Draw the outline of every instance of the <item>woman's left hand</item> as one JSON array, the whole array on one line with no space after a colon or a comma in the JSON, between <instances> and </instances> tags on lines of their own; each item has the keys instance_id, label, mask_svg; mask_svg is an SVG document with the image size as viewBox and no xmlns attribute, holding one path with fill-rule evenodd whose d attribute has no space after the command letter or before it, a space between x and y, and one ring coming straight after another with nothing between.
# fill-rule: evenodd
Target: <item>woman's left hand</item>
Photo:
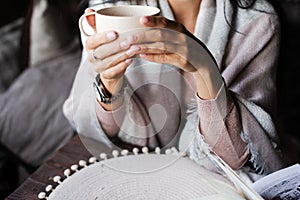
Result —
<instances>
[{"instance_id":1,"label":"woman's left hand","mask_svg":"<svg viewBox=\"0 0 300 200\"><path fill-rule=\"evenodd\" d=\"M139 49L141 50L134 53L142 58L153 62L171 64L176 66L185 71L190 72L195 72L201 68L204 69L203 67L209 67L208 65L214 64L214 59L206 49L205 45L192 34L181 24L174 21L169 20L163 17L157 16L145 16L140 18L140 22L146 27L152 28L148 30L134 34L135 41L130 45L135 49Z\"/></svg>"},{"instance_id":2,"label":"woman's left hand","mask_svg":"<svg viewBox=\"0 0 300 200\"><path fill-rule=\"evenodd\" d=\"M149 30L136 33L132 36L135 40L130 44L132 49L140 49L139 51L135 51L134 54L139 56L144 59L153 62L171 64L179 68L184 71L192 73L195 79L196 83L198 96L204 99L210 99L215 98L223 82L223 81L216 63L210 52L204 44L191 33L181 24L159 16L145 16L140 18L140 22L146 27L149 27Z\"/></svg>"}]
</instances>

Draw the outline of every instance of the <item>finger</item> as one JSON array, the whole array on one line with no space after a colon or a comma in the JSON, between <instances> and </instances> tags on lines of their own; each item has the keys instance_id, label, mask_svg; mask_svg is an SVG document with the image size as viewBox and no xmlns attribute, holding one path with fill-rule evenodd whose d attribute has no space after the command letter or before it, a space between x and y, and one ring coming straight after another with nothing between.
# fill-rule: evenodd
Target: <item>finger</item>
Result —
<instances>
[{"instance_id":1,"label":"finger","mask_svg":"<svg viewBox=\"0 0 300 200\"><path fill-rule=\"evenodd\" d=\"M104 33L100 33L90 36L86 41L86 46L85 46L87 50L91 50L96 48L101 45L111 42L117 39L118 38L118 34L116 32L112 31L108 31Z\"/></svg>"},{"instance_id":2,"label":"finger","mask_svg":"<svg viewBox=\"0 0 300 200\"><path fill-rule=\"evenodd\" d=\"M141 54L169 54L173 53L179 55L184 58L188 60L189 54L188 48L186 45L182 45L174 44L166 42L155 42L153 43L148 43L144 44L132 45L130 49L126 51L126 54L129 56L135 56Z\"/></svg>"},{"instance_id":3,"label":"finger","mask_svg":"<svg viewBox=\"0 0 300 200\"><path fill-rule=\"evenodd\" d=\"M131 63L132 63L133 59L127 59L124 61L119 63L113 67L110 68L106 70L101 73L102 77L106 79L117 79L123 76L126 70Z\"/></svg>"},{"instance_id":4,"label":"finger","mask_svg":"<svg viewBox=\"0 0 300 200\"><path fill-rule=\"evenodd\" d=\"M185 28L185 26L179 23L165 18L160 16L144 16L140 18L140 23L147 27L158 28L164 28L169 29L180 32L194 39L194 40L198 40L194 35Z\"/></svg>"},{"instance_id":5,"label":"finger","mask_svg":"<svg viewBox=\"0 0 300 200\"><path fill-rule=\"evenodd\" d=\"M90 16L86 16L87 21L90 26L96 31L96 30L95 15L88 15ZM95 12L93 9L89 8L85 9L84 13L87 14L85 13Z\"/></svg>"},{"instance_id":6,"label":"finger","mask_svg":"<svg viewBox=\"0 0 300 200\"><path fill-rule=\"evenodd\" d=\"M153 42L168 42L176 44L185 44L188 39L187 40L187 35L184 34L179 32L168 29L155 28L151 29L153 28L149 29L144 29L139 31L133 32L128 36L127 35L128 39L130 37L135 39L133 40L132 40L130 44L146 43Z\"/></svg>"},{"instance_id":7,"label":"finger","mask_svg":"<svg viewBox=\"0 0 300 200\"><path fill-rule=\"evenodd\" d=\"M169 53L175 53L180 55L184 57L187 57L188 51L187 46L183 44L175 44L167 42L153 42L155 43L150 43L134 45L131 47L135 47L137 50L139 47L140 51L134 53L145 54L150 54Z\"/></svg>"},{"instance_id":8,"label":"finger","mask_svg":"<svg viewBox=\"0 0 300 200\"><path fill-rule=\"evenodd\" d=\"M126 36L122 35L119 35L117 40L98 46L94 51L95 51L94 54L99 60L103 60L116 54L119 54L120 52L124 52L130 48L130 46L136 42L135 40L136 40L135 36L130 35Z\"/></svg>"},{"instance_id":9,"label":"finger","mask_svg":"<svg viewBox=\"0 0 300 200\"><path fill-rule=\"evenodd\" d=\"M167 30L155 29L153 30L141 31L137 31L118 35L118 39L112 42L106 43L99 46L96 48L94 53L96 57L100 60L102 60L113 55L118 53L129 49L132 45L142 43L165 42L173 43L176 44L185 45L187 40L187 36L184 34L170 30ZM98 42L97 41L97 37L95 40L96 34L95 36L86 41L91 45L87 44L87 48L93 49L94 48L100 43Z\"/></svg>"},{"instance_id":10,"label":"finger","mask_svg":"<svg viewBox=\"0 0 300 200\"><path fill-rule=\"evenodd\" d=\"M188 72L192 72L196 71L196 69L186 58L174 53L165 53L163 54L140 54L140 56L141 58L149 61L152 62L167 64L171 64L183 70Z\"/></svg>"},{"instance_id":11,"label":"finger","mask_svg":"<svg viewBox=\"0 0 300 200\"><path fill-rule=\"evenodd\" d=\"M169 20L163 17L157 16L144 16L140 18L140 23L147 27L160 28L166 28L181 32L185 32L186 31L185 27L181 24L174 21Z\"/></svg>"},{"instance_id":12,"label":"finger","mask_svg":"<svg viewBox=\"0 0 300 200\"><path fill-rule=\"evenodd\" d=\"M131 47L128 51L120 52L118 53L103 59L104 60L97 61L96 62L91 54L89 58L91 63L95 64L94 65L95 70L99 73L100 73L119 64L120 63L133 58L137 53L134 52L140 52L140 48L138 47Z\"/></svg>"},{"instance_id":13,"label":"finger","mask_svg":"<svg viewBox=\"0 0 300 200\"><path fill-rule=\"evenodd\" d=\"M95 50L95 51L90 53L89 60L90 62L99 66L105 66L105 68L108 68L117 64L129 58L132 58L140 52L141 48L137 46L133 45L131 47L118 52L114 53L110 51L109 50L105 51L102 46L96 49ZM120 47L118 46L114 48L117 49ZM95 58L96 56L96 60Z\"/></svg>"}]
</instances>

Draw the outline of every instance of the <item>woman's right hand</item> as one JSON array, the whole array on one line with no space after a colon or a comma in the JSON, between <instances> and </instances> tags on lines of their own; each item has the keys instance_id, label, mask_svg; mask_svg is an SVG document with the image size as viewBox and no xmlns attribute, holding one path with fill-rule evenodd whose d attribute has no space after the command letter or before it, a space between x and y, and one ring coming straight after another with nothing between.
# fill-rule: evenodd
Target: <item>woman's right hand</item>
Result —
<instances>
[{"instance_id":1,"label":"woman's right hand","mask_svg":"<svg viewBox=\"0 0 300 200\"><path fill-rule=\"evenodd\" d=\"M136 51L139 51L140 49L129 48L133 42L134 42L135 38L120 38L117 32L113 31L109 31L102 33L96 33L93 35L88 37L85 43L85 48L89 53L89 60L93 65L95 72L100 74L101 79L103 83L109 92L113 95L118 94L118 93L122 87L124 74L127 68L131 63ZM95 30L95 19L94 15L89 15L91 16L87 16L87 20L90 26ZM91 9L86 9L86 13L94 11Z\"/></svg>"}]
</instances>

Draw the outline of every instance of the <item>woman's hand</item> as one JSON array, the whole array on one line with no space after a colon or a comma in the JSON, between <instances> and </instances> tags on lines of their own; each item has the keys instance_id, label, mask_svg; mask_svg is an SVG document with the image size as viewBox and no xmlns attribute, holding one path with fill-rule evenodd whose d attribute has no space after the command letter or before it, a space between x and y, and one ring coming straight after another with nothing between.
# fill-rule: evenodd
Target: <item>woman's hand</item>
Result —
<instances>
[{"instance_id":1,"label":"woman's hand","mask_svg":"<svg viewBox=\"0 0 300 200\"><path fill-rule=\"evenodd\" d=\"M194 76L196 82L198 95L203 99L210 99L215 98L223 82L223 81L216 63L213 57L205 45L192 34L181 24L159 16L147 16L141 17L140 21L144 26L150 28L146 31L142 31L134 35L135 42L130 44L132 48L141 50L135 52L135 54L146 60L154 62L171 64L187 72L191 72Z\"/></svg>"},{"instance_id":2,"label":"woman's hand","mask_svg":"<svg viewBox=\"0 0 300 200\"><path fill-rule=\"evenodd\" d=\"M149 61L161 63L171 64L178 67L183 70L189 72L193 72L197 69L188 61L189 57L189 45L188 43L189 37L195 38L183 25L174 21L169 20L163 17L157 16L144 16L146 17L141 17L140 21L145 27L152 28L148 30L137 35L136 47L142 49L138 52L140 57Z\"/></svg>"},{"instance_id":3,"label":"woman's hand","mask_svg":"<svg viewBox=\"0 0 300 200\"><path fill-rule=\"evenodd\" d=\"M110 31L102 33L97 33L93 35L88 37L85 43L85 48L89 53L89 60L93 65L95 72L99 73L102 81L108 91L113 95L118 94L123 85L123 80L124 74L127 68L131 63L134 56L134 52L140 49L130 48L130 43L134 43L134 38L129 37L125 38L120 37L117 32L113 31ZM98 102L107 110L112 110L118 107L122 103L122 99L119 100L110 105L108 105ZM89 24L96 32L95 21L94 15L90 15L86 17ZM86 13L94 11L91 9L86 9Z\"/></svg>"},{"instance_id":4,"label":"woman's hand","mask_svg":"<svg viewBox=\"0 0 300 200\"><path fill-rule=\"evenodd\" d=\"M169 20L163 17L154 16L141 17L140 22L148 29L127 34L123 34L119 35L115 32L98 33L88 38L86 42L86 48L90 52L90 60L93 64L95 71L101 74L101 79L111 94L117 94L123 83L123 77L127 67L131 64L133 57L138 56L149 61L161 63L165 63L174 65L187 72L193 73L196 81L198 95L204 99L210 99L215 97L222 83L222 79L219 73L213 58L206 49L205 45L191 34L184 26L174 21ZM95 28L94 15L87 18L90 25Z\"/></svg>"},{"instance_id":5,"label":"woman's hand","mask_svg":"<svg viewBox=\"0 0 300 200\"><path fill-rule=\"evenodd\" d=\"M109 31L102 33L97 33L87 38L85 44L85 48L89 53L89 60L93 65L95 72L101 74L101 79L104 84L108 90L112 95L117 94L122 86L123 82L123 76L127 67L131 64L133 55L126 54L130 47L129 43L133 41L120 41L118 33L114 31ZM86 17L89 24L96 32L95 21L95 15L90 15ZM85 13L92 12L94 11L89 8L85 10Z\"/></svg>"}]
</instances>

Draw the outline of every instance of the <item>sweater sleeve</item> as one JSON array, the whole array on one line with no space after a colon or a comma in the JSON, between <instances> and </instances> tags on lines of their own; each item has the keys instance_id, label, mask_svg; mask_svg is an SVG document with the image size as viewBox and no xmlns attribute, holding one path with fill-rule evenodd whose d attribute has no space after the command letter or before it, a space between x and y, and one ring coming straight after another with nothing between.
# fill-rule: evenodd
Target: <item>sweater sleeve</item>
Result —
<instances>
[{"instance_id":1,"label":"sweater sleeve","mask_svg":"<svg viewBox=\"0 0 300 200\"><path fill-rule=\"evenodd\" d=\"M200 120L200 129L208 142L216 153L235 168L241 167L247 159L247 153L250 152L250 160L255 168L255 172L262 173L268 173L278 169L282 166L279 154L276 125L276 64L279 46L279 25L277 15L265 13L258 18L247 24L241 26L238 32L234 33L229 39L221 68L222 75L226 85L221 89L217 98L210 102L198 101ZM215 107L211 104L222 105L223 110L218 109L220 106ZM211 132L213 129L218 131ZM211 118L210 123L207 121Z\"/></svg>"},{"instance_id":2,"label":"sweater sleeve","mask_svg":"<svg viewBox=\"0 0 300 200\"><path fill-rule=\"evenodd\" d=\"M249 155L249 150L246 142L242 140L241 135L241 125L237 108L235 107L230 95L228 93L226 88L224 84L223 84L216 98L211 100L203 100L197 97L198 101L199 128L205 139L205 142L209 144L214 152L215 152L229 164L232 168L237 169L242 167L245 163Z\"/></svg>"},{"instance_id":3,"label":"sweater sleeve","mask_svg":"<svg viewBox=\"0 0 300 200\"><path fill-rule=\"evenodd\" d=\"M110 137L115 137L118 133L124 117L125 113L125 105L123 104L117 109L113 111L106 111L95 99L95 107L97 118L102 128L109 138Z\"/></svg>"}]
</instances>

